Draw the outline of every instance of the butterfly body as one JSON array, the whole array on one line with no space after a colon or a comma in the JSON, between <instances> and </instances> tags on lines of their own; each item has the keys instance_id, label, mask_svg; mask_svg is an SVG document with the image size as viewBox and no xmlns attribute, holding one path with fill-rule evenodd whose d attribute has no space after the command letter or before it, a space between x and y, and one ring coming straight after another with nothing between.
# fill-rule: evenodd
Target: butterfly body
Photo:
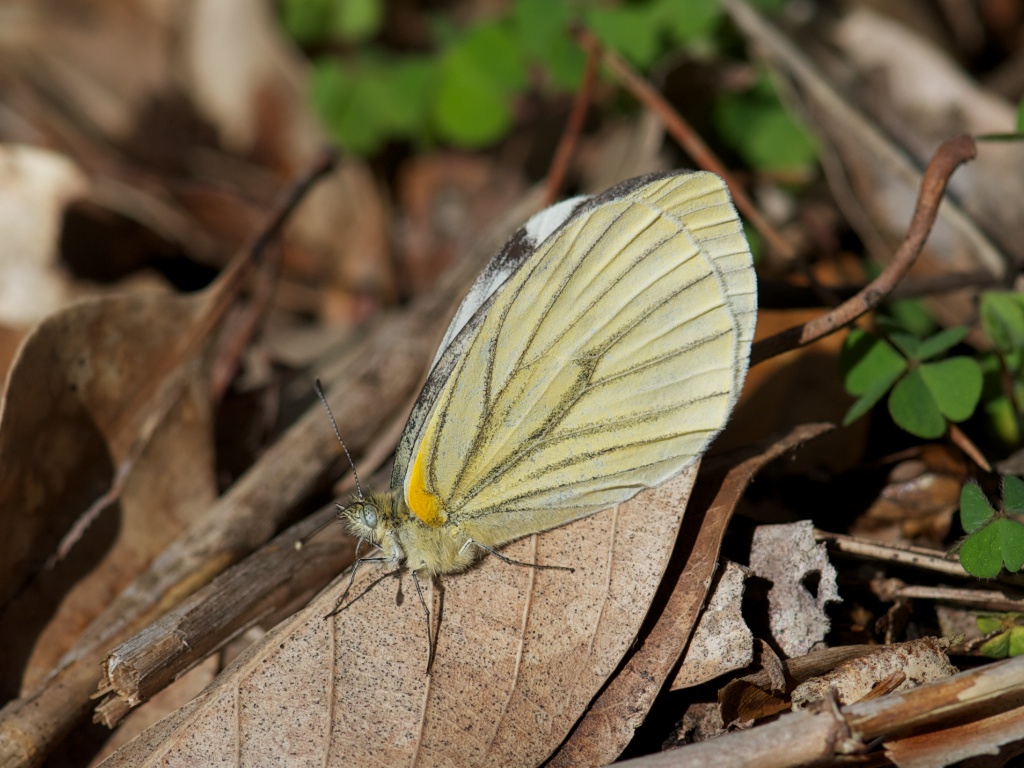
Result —
<instances>
[{"instance_id":1,"label":"butterfly body","mask_svg":"<svg viewBox=\"0 0 1024 768\"><path fill-rule=\"evenodd\" d=\"M352 535L370 542L380 548L387 559L404 563L412 570L426 576L431 576L462 571L474 562L484 550L472 545L469 535L456 526L440 525L428 525L412 513L401 494L391 491L382 493L370 492L365 499L356 499L341 512Z\"/></svg>"}]
</instances>

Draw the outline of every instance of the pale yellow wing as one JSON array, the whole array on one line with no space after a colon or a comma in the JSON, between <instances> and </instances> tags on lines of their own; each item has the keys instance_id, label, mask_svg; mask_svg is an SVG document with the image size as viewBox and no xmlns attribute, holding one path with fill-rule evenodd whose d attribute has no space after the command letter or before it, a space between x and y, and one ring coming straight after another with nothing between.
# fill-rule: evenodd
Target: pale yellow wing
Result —
<instances>
[{"instance_id":1,"label":"pale yellow wing","mask_svg":"<svg viewBox=\"0 0 1024 768\"><path fill-rule=\"evenodd\" d=\"M722 179L710 173L688 173L659 178L578 214L546 241L503 286L436 399L405 477L405 498L414 512L431 525L457 525L473 539L495 546L538 531L561 525L629 498L643 488L658 485L693 462L725 424L744 380L756 314L755 274L741 225Z\"/></svg>"}]
</instances>

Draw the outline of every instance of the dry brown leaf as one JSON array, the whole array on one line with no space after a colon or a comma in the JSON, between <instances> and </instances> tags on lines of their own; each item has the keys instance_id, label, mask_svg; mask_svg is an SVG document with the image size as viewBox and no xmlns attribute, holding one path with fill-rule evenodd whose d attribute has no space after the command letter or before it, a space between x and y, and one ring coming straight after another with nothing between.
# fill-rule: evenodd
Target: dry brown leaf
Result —
<instances>
[{"instance_id":1,"label":"dry brown leaf","mask_svg":"<svg viewBox=\"0 0 1024 768\"><path fill-rule=\"evenodd\" d=\"M434 284L439 274L467 248L466 238L477 230L474 222L494 220L516 200L521 199L525 190L519 180L497 172L492 160L453 152L410 159L403 165L398 181L398 206L402 213L401 226L397 234L402 262L399 269L401 283L407 295L419 295Z\"/></svg>"},{"instance_id":2,"label":"dry brown leaf","mask_svg":"<svg viewBox=\"0 0 1024 768\"><path fill-rule=\"evenodd\" d=\"M0 554L0 594L8 600L43 562L56 556L62 537L67 551L88 528L71 533L80 516L115 482L114 473L141 448L137 442L154 418L167 422L136 461L119 505L99 527L106 529L92 558L109 557L114 536L119 542L117 557L107 565L114 571L85 590L97 607L102 606L135 570L154 556L214 494L208 396L197 366L189 362L182 334L204 305L199 299L131 295L83 301L45 320L26 340L14 364L0 418L0 462L6 469L0 482L0 499L7 516ZM169 397L168 412L154 412L153 405Z\"/></svg>"},{"instance_id":3,"label":"dry brown leaf","mask_svg":"<svg viewBox=\"0 0 1024 768\"><path fill-rule=\"evenodd\" d=\"M727 672L746 667L753 661L753 635L743 618L741 609L745 582L745 568L735 563L727 561L717 575L714 590L695 629L682 664L670 686L673 691L707 682Z\"/></svg>"},{"instance_id":4,"label":"dry brown leaf","mask_svg":"<svg viewBox=\"0 0 1024 768\"><path fill-rule=\"evenodd\" d=\"M202 692L212 681L221 667L221 659L219 655L214 655L182 675L170 686L156 695L144 706L132 711L122 720L98 753L91 759L90 767L97 765L141 732L157 723L162 718L173 714Z\"/></svg>"},{"instance_id":5,"label":"dry brown leaf","mask_svg":"<svg viewBox=\"0 0 1024 768\"><path fill-rule=\"evenodd\" d=\"M911 457L894 465L877 499L854 521L849 533L889 543L912 542L921 545L929 544L940 550L948 537L954 514L958 510L960 491L968 476L968 468L959 451L947 445L925 446Z\"/></svg>"},{"instance_id":6,"label":"dry brown leaf","mask_svg":"<svg viewBox=\"0 0 1024 768\"><path fill-rule=\"evenodd\" d=\"M285 531L237 565L232 566L167 613L112 649L105 660L99 691L107 694L96 702L92 719L112 729L131 709L148 700L197 663L231 641L239 632L257 622L269 628L300 610L342 570L352 565L356 542L345 534L344 527L336 523L337 509L331 503Z\"/></svg>"},{"instance_id":7,"label":"dry brown leaf","mask_svg":"<svg viewBox=\"0 0 1024 768\"><path fill-rule=\"evenodd\" d=\"M0 232L4 233L0 248L0 379L6 380L9 367L29 326L66 302L72 290L69 279L57 263L59 248L61 218L67 203L85 194L88 184L81 170L67 159L55 153L26 146L9 144L0 146Z\"/></svg>"},{"instance_id":8,"label":"dry brown leaf","mask_svg":"<svg viewBox=\"0 0 1024 768\"><path fill-rule=\"evenodd\" d=\"M432 606L442 605L437 654L430 677L426 676L427 648L425 617L408 570L392 577L365 566L357 575L352 594L366 593L333 619L324 621L345 589L346 575L295 617L278 626L232 665L200 698L142 735L102 764L108 768L181 762L207 765L228 756L240 765L260 765L281 760L329 765L533 765L545 759L558 745L614 669L636 635L671 552L696 469L621 505L574 524L511 544L504 553L522 561L574 566L575 573L518 568L489 556L469 572L444 579L442 593L432 586L425 590Z\"/></svg>"},{"instance_id":9,"label":"dry brown leaf","mask_svg":"<svg viewBox=\"0 0 1024 768\"><path fill-rule=\"evenodd\" d=\"M584 182L585 187L591 189L607 189L622 179L644 174L669 170L675 166L665 150L665 127L661 119L650 110L643 110L638 117L618 119L611 117L603 121L595 134L582 136L574 165Z\"/></svg>"},{"instance_id":10,"label":"dry brown leaf","mask_svg":"<svg viewBox=\"0 0 1024 768\"><path fill-rule=\"evenodd\" d=\"M694 702L687 707L681 719L675 728L671 737L663 746L666 751L692 743L698 743L716 738L725 733L725 728L718 705L712 702Z\"/></svg>"},{"instance_id":11,"label":"dry brown leaf","mask_svg":"<svg viewBox=\"0 0 1024 768\"><path fill-rule=\"evenodd\" d=\"M747 730L730 733L714 740L620 763L631 768L702 768L709 765L734 765L782 768L816 765L841 765L849 762L852 756L867 753L881 741L897 749L885 755L900 759L897 765L918 768L948 764L946 757L993 754L1001 746L1000 755L1012 756L1019 750L1021 705L1024 700L1024 658L1015 658L971 670L905 691L887 695L839 708L831 703L783 714L775 721ZM925 759L916 763L914 748L930 736L934 745L948 744L950 748L945 753L939 748L922 753ZM1016 765L997 761L994 765ZM899 750L905 739L907 748Z\"/></svg>"},{"instance_id":12,"label":"dry brown leaf","mask_svg":"<svg viewBox=\"0 0 1024 768\"><path fill-rule=\"evenodd\" d=\"M842 382L836 374L842 339L840 334L833 334L810 345L770 358L751 368L745 389L757 396L741 398L730 421L730 426L716 443L716 450L743 449L752 443L792 429L793 425L814 422L840 423L852 400L842 387ZM832 475L856 465L863 451L863 443L867 433L865 422L859 422L841 430L835 430L815 438L815 451L798 451L785 465L785 472L795 475L820 472ZM755 339L767 338L819 316L821 312L806 310L781 310L760 307ZM831 281L836 273L818 271L818 277L824 282ZM820 392L820 397L794 397L793 392Z\"/></svg>"},{"instance_id":13,"label":"dry brown leaf","mask_svg":"<svg viewBox=\"0 0 1024 768\"><path fill-rule=\"evenodd\" d=\"M3 592L9 599L3 613L3 683L8 695L48 683L53 694L44 706L24 707L22 698L8 702L0 715L0 762L25 765L85 711L86 702L66 693L88 683L81 676L94 678L89 665L76 665L72 645L83 642L83 632L130 580L207 507L215 494L210 400L201 355L189 355L189 326L202 306L200 298L180 299L132 295L82 301L46 319L26 340L13 366L0 417L0 463L12 470L0 477L0 498L9 535L2 538ZM39 724L55 723L52 733L40 734ZM48 558L55 567L38 571Z\"/></svg>"},{"instance_id":14,"label":"dry brown leaf","mask_svg":"<svg viewBox=\"0 0 1024 768\"><path fill-rule=\"evenodd\" d=\"M123 139L132 131L139 113L170 80L172 73L170 50L173 42L167 25L173 15L171 6L148 3L91 4L87 10L69 2L39 3L30 0L14 0L5 6L4 35L0 44L0 60L12 81L4 83L8 99L22 87L37 88L50 95L74 124L88 125L114 139Z\"/></svg>"},{"instance_id":15,"label":"dry brown leaf","mask_svg":"<svg viewBox=\"0 0 1024 768\"><path fill-rule=\"evenodd\" d=\"M127 146L156 165L184 159L172 156L186 143L201 136L201 124L214 127L217 140L204 142L210 147L218 142L239 155L276 154L280 169L293 174L297 169L289 163L315 152L321 133L306 105L303 82L304 67L284 39L269 7L237 0L212 5L141 2L92 3L87 10L65 0L48 3L12 0L4 11L5 34L0 41L0 60L12 77L4 86L17 95L30 91L49 94L71 125L89 126L113 145Z\"/></svg>"},{"instance_id":16,"label":"dry brown leaf","mask_svg":"<svg viewBox=\"0 0 1024 768\"><path fill-rule=\"evenodd\" d=\"M815 676L823 675L839 665L877 651L879 646L853 645L817 650L807 655L785 660L780 659L763 643L761 650L761 660L764 670L731 681L719 691L719 703L721 710L721 718L726 722L747 722L767 717L789 709L789 692L794 686Z\"/></svg>"},{"instance_id":17,"label":"dry brown leaf","mask_svg":"<svg viewBox=\"0 0 1024 768\"><path fill-rule=\"evenodd\" d=\"M782 651L790 657L807 653L814 644L823 640L830 627L830 620L824 608L831 602L841 602L838 591L836 570L829 560L825 544L816 541L810 520L792 524L761 526L755 530L750 557L750 570L773 584L768 594L769 608L769 621L773 637Z\"/></svg>"}]
</instances>

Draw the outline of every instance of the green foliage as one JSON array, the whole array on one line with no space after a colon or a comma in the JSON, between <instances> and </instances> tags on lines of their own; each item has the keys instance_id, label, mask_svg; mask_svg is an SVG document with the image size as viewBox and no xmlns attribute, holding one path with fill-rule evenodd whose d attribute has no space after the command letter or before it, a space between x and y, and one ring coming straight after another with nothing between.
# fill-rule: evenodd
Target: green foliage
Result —
<instances>
[{"instance_id":1,"label":"green foliage","mask_svg":"<svg viewBox=\"0 0 1024 768\"><path fill-rule=\"evenodd\" d=\"M370 155L392 140L409 140L420 143L443 141L466 147L482 147L501 139L512 126L513 100L529 86L531 70L541 70L552 87L568 91L579 86L585 66L585 56L570 36L571 6L548 0L517 0L507 16L485 20L461 29L442 16L432 17L430 26L437 46L433 52L414 54L396 52L368 44L342 57L334 55L315 61L314 102L336 140L347 151ZM306 0L293 0L282 7L283 24L300 42L310 42L309 30L322 30L346 28L345 40L355 41L357 32L376 28L362 21L373 14L346 13L345 23L328 24L331 13L303 8L302 13L289 14L289 4L302 6ZM311 6L335 3L345 4L350 0L308 0ZM382 0L358 0L359 4L375 4Z\"/></svg>"},{"instance_id":2,"label":"green foliage","mask_svg":"<svg viewBox=\"0 0 1024 768\"><path fill-rule=\"evenodd\" d=\"M1021 624L1024 615L1017 613L1009 613L1002 616L978 616L977 623L979 630L986 634L995 632L999 633L980 646L979 650L981 654L991 658L1000 659L1024 655L1024 628Z\"/></svg>"},{"instance_id":3,"label":"green foliage","mask_svg":"<svg viewBox=\"0 0 1024 768\"><path fill-rule=\"evenodd\" d=\"M1018 353L1024 348L1024 294L1011 292L999 292L991 291L981 295L980 314L984 331L995 347L1005 354Z\"/></svg>"},{"instance_id":4,"label":"green foliage","mask_svg":"<svg viewBox=\"0 0 1024 768\"><path fill-rule=\"evenodd\" d=\"M810 135L784 110L768 78L763 76L749 92L724 95L717 104L714 115L716 127L720 133L753 168L768 171L789 171L808 166L816 157L816 146Z\"/></svg>"},{"instance_id":5,"label":"green foliage","mask_svg":"<svg viewBox=\"0 0 1024 768\"><path fill-rule=\"evenodd\" d=\"M477 26L446 50L439 63L437 84L432 107L434 124L441 138L465 146L482 146L498 140L511 126L510 97L526 86L525 59L509 25L488 23Z\"/></svg>"},{"instance_id":6,"label":"green foliage","mask_svg":"<svg viewBox=\"0 0 1024 768\"><path fill-rule=\"evenodd\" d=\"M357 42L367 40L377 34L383 21L384 13L384 0L283 0L280 4L280 15L283 26L296 41L309 44L332 40L347 42Z\"/></svg>"},{"instance_id":7,"label":"green foliage","mask_svg":"<svg viewBox=\"0 0 1024 768\"><path fill-rule=\"evenodd\" d=\"M333 6L332 30L338 39L353 41L369 39L379 31L384 17L384 0L337 0Z\"/></svg>"},{"instance_id":8,"label":"green foliage","mask_svg":"<svg viewBox=\"0 0 1024 768\"><path fill-rule=\"evenodd\" d=\"M972 415L980 399L983 380L980 366L974 359L961 356L935 360L963 340L968 332L967 328L946 329L924 339L894 328L886 338L855 329L850 332L839 355L846 391L858 398L844 418L844 425L848 425L865 414L888 393L888 409L895 423L912 434L927 439L938 438L945 433L948 422L961 422Z\"/></svg>"},{"instance_id":9,"label":"green foliage","mask_svg":"<svg viewBox=\"0 0 1024 768\"><path fill-rule=\"evenodd\" d=\"M1012 572L1020 571L1024 563L1024 479L1008 476L1004 481L1002 510L998 511L993 508L978 485L971 483L965 485L961 492L960 519L967 536L960 544L959 551L961 563L967 572L979 578L994 578L1005 568Z\"/></svg>"},{"instance_id":10,"label":"green foliage","mask_svg":"<svg viewBox=\"0 0 1024 768\"><path fill-rule=\"evenodd\" d=\"M1024 410L1024 294L1009 292L988 292L981 295L980 316L982 329L992 345L991 351L981 356L980 361L984 376L983 401L990 431L1006 446L1018 445L1022 438L1022 414Z\"/></svg>"},{"instance_id":11,"label":"green foliage","mask_svg":"<svg viewBox=\"0 0 1024 768\"><path fill-rule=\"evenodd\" d=\"M410 141L423 146L439 141L467 147L483 147L499 141L513 126L515 99L532 87L568 94L580 87L587 59L571 34L572 25L585 24L601 42L644 70L680 46L706 54L718 49L725 17L720 0L634 0L612 5L601 0L513 0L506 13L460 27L439 12L424 11L433 48L415 53L393 50L376 41L384 20L385 0L282 0L279 6L283 26L299 44L332 51L314 62L314 101L329 130L344 150L366 155L380 151L388 141ZM759 171L806 167L814 158L813 142L786 114L766 78L747 93L724 95L714 111L723 139ZM760 0L757 4L774 10L781 0Z\"/></svg>"},{"instance_id":12,"label":"green foliage","mask_svg":"<svg viewBox=\"0 0 1024 768\"><path fill-rule=\"evenodd\" d=\"M423 125L430 84L436 77L437 63L428 59L374 60L368 58L349 66L343 66L334 61L326 61L315 70L312 82L313 100L328 127L349 151L368 154L378 150L389 138L398 138L419 132Z\"/></svg>"},{"instance_id":13,"label":"green foliage","mask_svg":"<svg viewBox=\"0 0 1024 768\"><path fill-rule=\"evenodd\" d=\"M962 422L978 411L991 434L1007 447L1021 445L1024 433L1024 293L994 291L981 294L979 305L980 327L992 348L967 357L946 355L967 336L968 328L956 328L938 331L935 322L918 301L895 302L876 321L881 336L855 330L847 337L840 359L846 391L858 398L843 420L846 425L861 417L889 393L888 407L895 422L910 433L930 439L944 434L947 422Z\"/></svg>"},{"instance_id":14,"label":"green foliage","mask_svg":"<svg viewBox=\"0 0 1024 768\"><path fill-rule=\"evenodd\" d=\"M907 369L907 361L887 342L859 329L853 329L848 335L841 352L840 365L844 372L844 385L849 394L859 397L844 418L844 425L848 425L869 411L886 393Z\"/></svg>"},{"instance_id":15,"label":"green foliage","mask_svg":"<svg viewBox=\"0 0 1024 768\"><path fill-rule=\"evenodd\" d=\"M885 309L885 314L878 318L879 326L884 329L908 332L915 336L923 338L936 332L940 327L922 302L918 300L901 300L888 303Z\"/></svg>"},{"instance_id":16,"label":"green foliage","mask_svg":"<svg viewBox=\"0 0 1024 768\"><path fill-rule=\"evenodd\" d=\"M583 13L582 21L598 38L603 45L614 50L640 68L648 68L665 49L667 45L687 45L710 38L719 27L723 14L719 0L689 0L685 4L674 0L652 0L652 2L593 7Z\"/></svg>"},{"instance_id":17,"label":"green foliage","mask_svg":"<svg viewBox=\"0 0 1024 768\"><path fill-rule=\"evenodd\" d=\"M651 16L649 7L624 5L594 8L585 14L585 24L595 34L602 44L615 50L641 68L648 68L656 57L659 47L659 31Z\"/></svg>"},{"instance_id":18,"label":"green foliage","mask_svg":"<svg viewBox=\"0 0 1024 768\"><path fill-rule=\"evenodd\" d=\"M654 3L654 13L660 17L670 40L675 43L683 45L710 38L719 27L723 14L719 0L690 0L686 3L681 3L676 0L661 0Z\"/></svg>"},{"instance_id":19,"label":"green foliage","mask_svg":"<svg viewBox=\"0 0 1024 768\"><path fill-rule=\"evenodd\" d=\"M574 18L569 4L547 0L517 0L512 7L512 22L517 40L521 41L526 59L535 64L556 90L573 91L581 85L586 63L586 55L567 32Z\"/></svg>"},{"instance_id":20,"label":"green foliage","mask_svg":"<svg viewBox=\"0 0 1024 768\"><path fill-rule=\"evenodd\" d=\"M991 350L971 356L950 354L967 336L971 329L960 327L935 331L935 323L913 303L902 303L899 308L877 318L878 335L854 328L848 335L839 357L846 390L857 399L844 418L844 425L858 419L887 397L888 411L896 425L921 438L934 439L944 434L950 422L961 422L971 417L979 407L1007 444L1020 442L1024 395L1024 293L992 292L981 295L979 306L980 327L991 344ZM1002 508L995 509L977 484L967 484L961 491L960 520L966 535L957 548L963 568L978 578L993 578L1005 568L1015 573L1024 567L1024 479L1011 477L1004 479ZM1019 655L1024 649L1024 628L1006 628L986 646L990 654Z\"/></svg>"}]
</instances>

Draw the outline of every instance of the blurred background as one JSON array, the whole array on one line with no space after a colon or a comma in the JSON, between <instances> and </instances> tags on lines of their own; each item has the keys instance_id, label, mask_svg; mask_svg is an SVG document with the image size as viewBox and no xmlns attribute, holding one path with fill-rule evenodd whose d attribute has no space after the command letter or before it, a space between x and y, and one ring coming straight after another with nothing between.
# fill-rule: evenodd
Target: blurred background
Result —
<instances>
[{"instance_id":1,"label":"blurred background","mask_svg":"<svg viewBox=\"0 0 1024 768\"><path fill-rule=\"evenodd\" d=\"M1003 134L1019 130L1024 78L1024 6L1014 0L913 1L715 0L310 0L182 2L163 0L3 0L0 4L0 368L6 381L0 433L0 504L10 536L0 550L3 644L10 652L0 682L6 701L35 689L108 604L295 422L313 400L311 380L339 363L381 320L414 306L491 233L506 234L540 206L545 183L556 197L599 190L642 173L703 164L678 144L623 71L638 73L715 153L762 213L768 232L748 228L762 286L761 337L814 316L884 267L906 232L922 169L941 141L958 133ZM953 179L952 194L904 297L885 311L920 335L961 324L973 354L994 347L979 325L979 289L1013 288L1024 254L1024 153L1013 144L991 145ZM833 338L800 355L773 361L751 372L758 405L742 404L726 447L808 420L841 421L853 401L836 372L841 339ZM1005 355L981 359L986 390L966 429L990 459L1013 459L1021 441L1024 306L1013 300ZM268 272L219 300L217 343L187 341L234 257L245 253L295 179L308 171L328 144L340 149L340 163L290 217ZM359 383L386 400L372 425L339 418L358 455L373 432L400 424L465 279L442 295L439 319ZM913 522L884 508L856 523L885 537L948 545L960 484L968 472L959 452L914 455L932 482ZM860 421L799 464L815 482L917 444L904 432ZM154 402L170 379L198 387L187 400L159 412L165 451L141 458ZM124 486L116 517L99 503L126 463L139 470ZM412 371L400 392L381 394L381 385L408 358ZM301 511L330 499L330 484L321 477ZM301 513L294 509L267 524L264 539ZM589 59L581 29L602 46ZM188 347L204 373L185 373ZM555 158L567 136L575 142L564 162ZM586 108L575 127L570 119L577 99ZM68 387L89 403L70 406Z\"/></svg>"}]
</instances>

